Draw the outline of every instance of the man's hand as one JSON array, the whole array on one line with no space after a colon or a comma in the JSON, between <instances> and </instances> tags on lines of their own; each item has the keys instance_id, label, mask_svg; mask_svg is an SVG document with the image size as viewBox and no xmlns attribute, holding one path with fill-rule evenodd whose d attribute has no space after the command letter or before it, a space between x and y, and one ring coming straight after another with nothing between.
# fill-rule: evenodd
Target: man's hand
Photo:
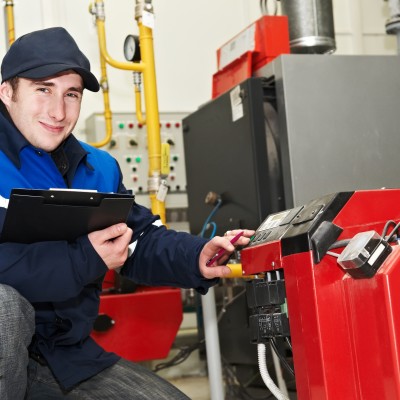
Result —
<instances>
[{"instance_id":1,"label":"man's hand","mask_svg":"<svg viewBox=\"0 0 400 400\"><path fill-rule=\"evenodd\" d=\"M252 230L233 230L228 232L222 237L216 236L205 245L200 254L199 263L200 273L206 278L210 279L218 277L224 277L230 274L231 272L230 268L223 265L229 258L231 253L233 252L236 246L243 246L248 244L252 235L256 232ZM222 247L227 252L217 261L210 266L206 266L207 261L213 257ZM229 242L241 231L243 231L243 235L233 244Z\"/></svg>"},{"instance_id":2,"label":"man's hand","mask_svg":"<svg viewBox=\"0 0 400 400\"><path fill-rule=\"evenodd\" d=\"M128 256L128 248L132 235L132 231L125 223L113 225L105 229L92 232L87 236L96 251L110 270L112 270L121 267L125 262Z\"/></svg>"}]
</instances>

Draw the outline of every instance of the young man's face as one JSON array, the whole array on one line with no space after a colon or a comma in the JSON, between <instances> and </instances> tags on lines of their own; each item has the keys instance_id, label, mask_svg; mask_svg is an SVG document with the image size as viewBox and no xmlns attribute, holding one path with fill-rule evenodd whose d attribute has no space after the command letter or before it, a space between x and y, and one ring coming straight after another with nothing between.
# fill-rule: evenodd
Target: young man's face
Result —
<instances>
[{"instance_id":1,"label":"young man's face","mask_svg":"<svg viewBox=\"0 0 400 400\"><path fill-rule=\"evenodd\" d=\"M55 150L71 133L76 124L80 112L83 89L83 82L81 76L73 71L66 71L53 77L37 80L19 78L16 94L12 89L10 84L6 82L0 86L0 98L6 106L9 113L14 123L26 139L34 146L49 152Z\"/></svg>"}]
</instances>

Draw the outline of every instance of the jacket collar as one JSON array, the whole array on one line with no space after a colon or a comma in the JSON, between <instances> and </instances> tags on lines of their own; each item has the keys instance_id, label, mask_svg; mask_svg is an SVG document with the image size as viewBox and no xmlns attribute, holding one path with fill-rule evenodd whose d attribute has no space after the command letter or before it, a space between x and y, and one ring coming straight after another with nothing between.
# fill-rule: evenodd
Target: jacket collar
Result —
<instances>
[{"instance_id":1,"label":"jacket collar","mask_svg":"<svg viewBox=\"0 0 400 400\"><path fill-rule=\"evenodd\" d=\"M29 145L29 142L25 138L18 130L12 121L4 104L0 100L0 148L19 170L21 166L19 155L20 151L25 147Z\"/></svg>"}]
</instances>

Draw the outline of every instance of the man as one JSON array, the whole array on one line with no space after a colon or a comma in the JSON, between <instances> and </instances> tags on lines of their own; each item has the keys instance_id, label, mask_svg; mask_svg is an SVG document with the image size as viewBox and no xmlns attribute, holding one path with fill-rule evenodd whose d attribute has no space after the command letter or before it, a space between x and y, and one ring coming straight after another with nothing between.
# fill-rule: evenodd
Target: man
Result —
<instances>
[{"instance_id":1,"label":"man","mask_svg":"<svg viewBox=\"0 0 400 400\"><path fill-rule=\"evenodd\" d=\"M229 268L223 265L228 255L209 268L205 263L222 247L230 253L235 249L229 241L238 231L232 231L227 237L216 237L210 241L184 233L168 230L145 208L134 203L126 224L119 224L79 237L72 243L61 241L41 242L30 244L0 243L0 399L7 399L86 399L182 399L187 397L171 385L145 369L100 348L89 336L97 314L102 280L107 271L122 267L120 273L140 284L176 286L195 289L203 294L221 277L229 273ZM57 188L89 189L104 192L126 193L119 167L115 159L105 152L78 141L72 134L79 115L84 88L93 91L99 91L98 81L90 71L90 63L64 28L51 28L24 35L13 44L4 58L1 66L0 107L0 228L3 223L10 192L14 187L44 189ZM246 246L253 231L245 230L243 236L236 244ZM128 246L133 253L128 258ZM35 315L35 329L32 322Z\"/></svg>"}]
</instances>

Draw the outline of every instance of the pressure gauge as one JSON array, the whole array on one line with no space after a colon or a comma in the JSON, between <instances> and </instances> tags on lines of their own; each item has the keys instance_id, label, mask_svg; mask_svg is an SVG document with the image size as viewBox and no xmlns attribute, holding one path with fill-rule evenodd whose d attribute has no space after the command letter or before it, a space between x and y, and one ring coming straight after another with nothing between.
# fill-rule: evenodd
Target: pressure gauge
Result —
<instances>
[{"instance_id":1,"label":"pressure gauge","mask_svg":"<svg viewBox=\"0 0 400 400\"><path fill-rule=\"evenodd\" d=\"M139 62L141 58L140 54L140 50L139 37L134 35L128 35L125 40L124 43L124 55L125 57L128 61Z\"/></svg>"}]
</instances>

